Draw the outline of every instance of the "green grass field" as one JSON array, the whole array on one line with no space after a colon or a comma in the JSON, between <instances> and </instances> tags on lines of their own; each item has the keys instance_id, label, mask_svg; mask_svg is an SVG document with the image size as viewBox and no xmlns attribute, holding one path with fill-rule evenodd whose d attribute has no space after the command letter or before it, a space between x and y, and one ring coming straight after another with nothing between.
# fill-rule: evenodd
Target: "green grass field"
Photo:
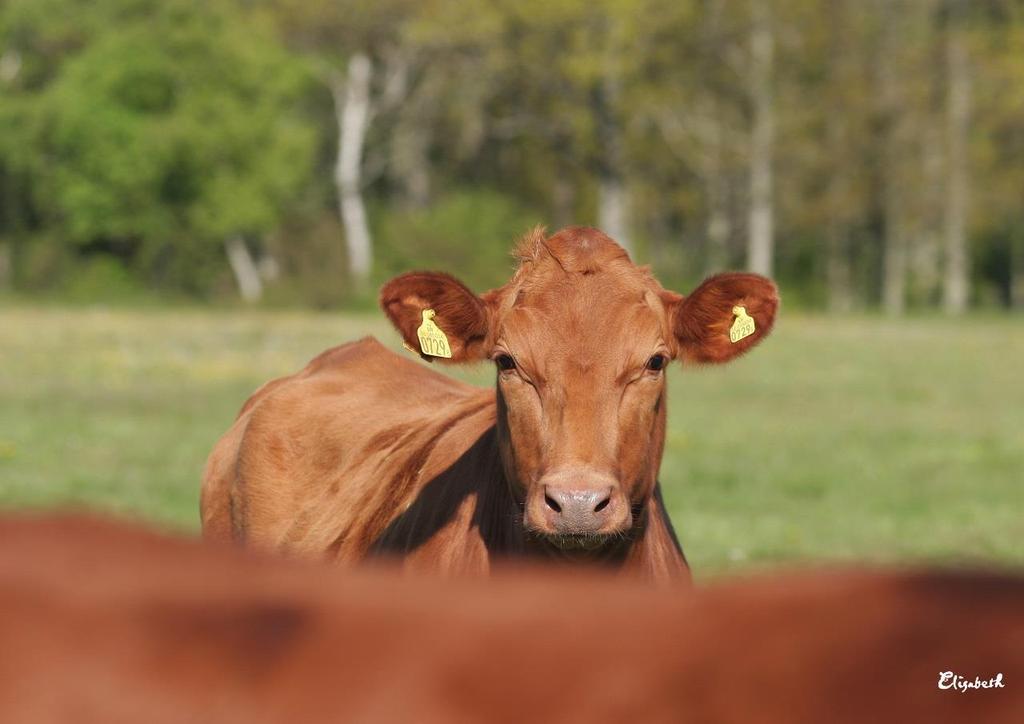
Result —
<instances>
[{"instance_id":1,"label":"green grass field","mask_svg":"<svg viewBox=\"0 0 1024 724\"><path fill-rule=\"evenodd\" d=\"M669 437L661 476L670 510L692 566L700 577L773 564L812 560L931 561L989 560L1024 565L1024 321L1010 318L888 321L874 318L832 319L785 314L774 336L748 357L724 368L673 369L670 376ZM370 333L398 349L397 338L378 315L212 311L116 311L0 307L0 506L6 509L82 506L142 517L163 527L193 532L198 530L198 483L205 456L250 392L266 379L294 371L323 348ZM491 384L492 370L481 366L462 375L478 384Z\"/></svg>"}]
</instances>

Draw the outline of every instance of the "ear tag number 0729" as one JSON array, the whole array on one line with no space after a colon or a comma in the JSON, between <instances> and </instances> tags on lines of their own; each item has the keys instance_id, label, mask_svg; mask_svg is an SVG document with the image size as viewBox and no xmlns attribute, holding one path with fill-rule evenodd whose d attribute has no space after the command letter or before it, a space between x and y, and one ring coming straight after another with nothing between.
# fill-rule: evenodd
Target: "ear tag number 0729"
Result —
<instances>
[{"instance_id":1,"label":"ear tag number 0729","mask_svg":"<svg viewBox=\"0 0 1024 724\"><path fill-rule=\"evenodd\" d=\"M753 318L747 314L745 307L741 306L734 306L732 310L735 319L730 329L730 339L733 344L755 333L755 322Z\"/></svg>"},{"instance_id":2,"label":"ear tag number 0729","mask_svg":"<svg viewBox=\"0 0 1024 724\"><path fill-rule=\"evenodd\" d=\"M422 322L417 331L421 351L425 355L444 358L451 358L452 354L450 346L446 336L433 320L436 312L432 309L423 309L422 314Z\"/></svg>"}]
</instances>

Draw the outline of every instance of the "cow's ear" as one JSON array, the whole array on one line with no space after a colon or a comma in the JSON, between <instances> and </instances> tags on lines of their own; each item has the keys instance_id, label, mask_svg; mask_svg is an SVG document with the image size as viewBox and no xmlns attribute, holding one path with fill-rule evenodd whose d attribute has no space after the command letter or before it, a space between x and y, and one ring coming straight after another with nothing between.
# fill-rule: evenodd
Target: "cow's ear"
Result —
<instances>
[{"instance_id":1,"label":"cow's ear","mask_svg":"<svg viewBox=\"0 0 1024 724\"><path fill-rule=\"evenodd\" d=\"M382 308L403 338L406 346L428 360L439 359L452 362L480 361L486 355L489 326L489 312L487 303L455 278L442 272L410 272L392 279L382 287L379 300ZM422 347L418 331L428 318L427 330L437 329L444 337L444 343L436 344L428 339L426 348ZM450 357L442 356L445 351L450 352ZM433 314L423 314L427 310L433 310Z\"/></svg>"},{"instance_id":2,"label":"cow's ear","mask_svg":"<svg viewBox=\"0 0 1024 724\"><path fill-rule=\"evenodd\" d=\"M779 301L777 288L771 280L759 275L746 273L726 273L709 277L685 298L668 292L666 300L670 306L673 331L683 360L700 363L725 363L744 353L769 334L774 324Z\"/></svg>"}]
</instances>

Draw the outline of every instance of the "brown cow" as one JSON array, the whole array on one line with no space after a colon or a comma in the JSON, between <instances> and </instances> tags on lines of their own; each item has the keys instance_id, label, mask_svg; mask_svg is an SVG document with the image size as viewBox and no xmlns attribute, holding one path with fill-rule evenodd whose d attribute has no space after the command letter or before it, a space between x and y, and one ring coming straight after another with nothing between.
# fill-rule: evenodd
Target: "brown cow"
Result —
<instances>
[{"instance_id":1,"label":"brown cow","mask_svg":"<svg viewBox=\"0 0 1024 724\"><path fill-rule=\"evenodd\" d=\"M440 581L369 570L340 573L306 563L264 560L234 549L166 539L123 526L59 519L0 523L0 721L22 724L133 724L321 722L624 722L828 724L891 722L1019 724L1024 716L1024 578L965 572L779 574L704 589L647 587L605 577L498 575L487 581Z\"/></svg>"},{"instance_id":2,"label":"brown cow","mask_svg":"<svg viewBox=\"0 0 1024 724\"><path fill-rule=\"evenodd\" d=\"M687 575L685 560L662 502L657 477L665 439L666 402L665 365L675 357L698 363L724 363L749 349L771 330L779 298L771 281L752 274L725 274L709 278L687 297L663 289L645 268L636 267L622 248L596 229L570 227L547 239L539 230L525 237L518 250L519 267L507 285L478 296L448 274L416 272L400 276L383 286L381 305L410 348L448 355L451 363L491 360L497 365L497 392L468 386L394 354L371 338L327 350L296 375L269 382L252 396L209 458L202 490L202 521L207 538L239 540L257 547L355 561L380 553L400 556L408 567L453 572L486 572L495 558L519 555L567 560L602 561L660 581Z\"/></svg>"}]
</instances>

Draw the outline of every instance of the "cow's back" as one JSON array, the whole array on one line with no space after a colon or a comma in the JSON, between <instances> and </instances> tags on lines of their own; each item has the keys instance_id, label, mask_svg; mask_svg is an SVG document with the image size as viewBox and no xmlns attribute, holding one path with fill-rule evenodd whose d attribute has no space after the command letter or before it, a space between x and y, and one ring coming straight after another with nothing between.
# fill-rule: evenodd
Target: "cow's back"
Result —
<instances>
[{"instance_id":1,"label":"cow's back","mask_svg":"<svg viewBox=\"0 0 1024 724\"><path fill-rule=\"evenodd\" d=\"M1024 582L1020 577L970 572L772 574L696 590L658 589L607 577L555 575L551 570L481 581L440 581L430 577L399 577L370 569L337 575L316 565L265 558L225 547L167 538L120 525L75 519L0 520L0 722L284 722L389 721L786 722L976 722L1016 724L1024 720L1020 673L1024 664ZM937 688L940 672L950 670L970 679L1003 676L1001 688L961 692Z\"/></svg>"},{"instance_id":2,"label":"cow's back","mask_svg":"<svg viewBox=\"0 0 1024 724\"><path fill-rule=\"evenodd\" d=\"M388 524L412 502L423 485L449 466L495 424L494 392L466 385L391 352L371 337L324 351L298 373L266 383L246 402L234 424L214 447L204 473L201 507L204 535L216 539L233 538L261 548L347 559L361 558Z\"/></svg>"}]
</instances>

